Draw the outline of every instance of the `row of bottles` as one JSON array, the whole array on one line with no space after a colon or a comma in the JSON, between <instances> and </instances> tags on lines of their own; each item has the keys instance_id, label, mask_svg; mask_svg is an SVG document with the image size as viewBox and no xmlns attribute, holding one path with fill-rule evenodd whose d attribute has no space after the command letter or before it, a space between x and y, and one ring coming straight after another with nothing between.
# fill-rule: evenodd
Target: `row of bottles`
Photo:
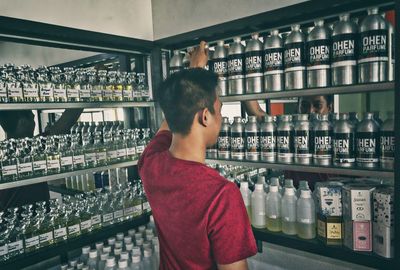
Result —
<instances>
[{"instance_id":1,"label":"row of bottles","mask_svg":"<svg viewBox=\"0 0 400 270\"><path fill-rule=\"evenodd\" d=\"M68 261L68 264L63 264L60 266L61 270L85 269L92 270L153 270L158 269L159 263L159 241L157 236L155 236L154 225L154 221L151 220L146 226L140 226L136 229L131 229L126 233L117 233L114 237L110 237L105 241L101 241L81 248L81 253L79 257L73 258Z\"/></svg>"},{"instance_id":2,"label":"row of bottles","mask_svg":"<svg viewBox=\"0 0 400 270\"><path fill-rule=\"evenodd\" d=\"M76 69L67 67L62 70L57 67L52 67L48 68L44 66L34 69L28 65L16 66L12 64L7 64L0 67L0 103L43 102L91 102L132 101L148 101L150 98L147 80L145 73L125 72L101 70L96 70Z\"/></svg>"},{"instance_id":3,"label":"row of bottles","mask_svg":"<svg viewBox=\"0 0 400 270\"><path fill-rule=\"evenodd\" d=\"M275 29L271 31L269 36L264 37L262 43L257 33L253 34L251 39L246 41L246 47L240 37L235 37L229 46L225 45L223 40L218 41L214 51L210 51L209 67L219 76L220 96L253 93L334 86L387 81L394 81L394 36L395 32L392 24L385 20L385 13L379 14L378 8L368 8L368 14L358 25L356 20L350 18L350 14L342 14L339 20L329 26L325 25L323 19L315 20L315 26L308 31L308 36L302 31L299 24L292 25L290 34L282 33ZM170 63L171 74L184 68L185 62L179 51L175 51Z\"/></svg>"},{"instance_id":4,"label":"row of bottles","mask_svg":"<svg viewBox=\"0 0 400 270\"><path fill-rule=\"evenodd\" d=\"M388 113L388 118L383 122L376 113L365 113L364 118L360 121L355 113L339 113L341 114L321 115L315 114L281 115L277 117L265 116L259 125L255 116L249 116L247 122L239 117L234 117L234 121L231 125L228 118L224 117L222 122L220 134L216 145L207 150L207 158L214 158L273 162L302 164L307 165L313 164L323 166L352 167L356 165L362 168L381 168L393 171L395 146L394 133L394 122L393 113Z\"/></svg>"},{"instance_id":5,"label":"row of bottles","mask_svg":"<svg viewBox=\"0 0 400 270\"><path fill-rule=\"evenodd\" d=\"M8 209L4 212L0 212L0 261L4 261L24 253L29 253L38 249L79 237L81 235L104 228L113 224L129 220L151 211L140 181L132 185L129 182L125 187L119 186L111 193L109 188L99 189L92 193L79 194L74 197L68 196L64 196L62 202L56 200L52 200L48 202L38 202L35 206L31 205L26 205L20 208L16 208Z\"/></svg>"},{"instance_id":6,"label":"row of bottles","mask_svg":"<svg viewBox=\"0 0 400 270\"><path fill-rule=\"evenodd\" d=\"M78 170L111 164L129 160L137 160L150 140L150 129L123 129L123 125L119 122L94 123L89 124L88 122L74 126L71 131L71 134L54 136L19 139L20 140L11 139L2 142L0 146L0 164L1 178L0 182L8 182L17 180Z\"/></svg>"}]
</instances>

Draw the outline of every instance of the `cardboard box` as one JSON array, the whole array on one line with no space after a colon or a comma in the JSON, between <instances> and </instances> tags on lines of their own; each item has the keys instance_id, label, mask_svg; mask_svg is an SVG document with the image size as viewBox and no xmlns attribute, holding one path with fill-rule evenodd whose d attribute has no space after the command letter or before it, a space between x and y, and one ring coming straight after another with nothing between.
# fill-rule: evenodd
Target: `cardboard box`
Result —
<instances>
[{"instance_id":1,"label":"cardboard box","mask_svg":"<svg viewBox=\"0 0 400 270\"><path fill-rule=\"evenodd\" d=\"M394 227L388 227L382 224L381 224L374 222L373 225L373 252L383 257L388 258L394 258Z\"/></svg>"},{"instance_id":2,"label":"cardboard box","mask_svg":"<svg viewBox=\"0 0 400 270\"><path fill-rule=\"evenodd\" d=\"M360 221L344 220L344 245L349 248L355 251L361 251L368 252L372 251L372 221Z\"/></svg>"},{"instance_id":3,"label":"cardboard box","mask_svg":"<svg viewBox=\"0 0 400 270\"><path fill-rule=\"evenodd\" d=\"M372 193L375 189L375 187L361 184L347 184L343 186L342 193L343 212L343 216L344 220L363 221L371 221L372 219L371 206L372 208Z\"/></svg>"},{"instance_id":4,"label":"cardboard box","mask_svg":"<svg viewBox=\"0 0 400 270\"><path fill-rule=\"evenodd\" d=\"M373 221L379 224L382 224L387 227L394 227L394 187L387 187L385 188L380 188L376 189L373 193Z\"/></svg>"},{"instance_id":5,"label":"cardboard box","mask_svg":"<svg viewBox=\"0 0 400 270\"><path fill-rule=\"evenodd\" d=\"M333 182L320 182L316 184L316 190L317 205L318 209L317 212L322 215L328 217L334 216L338 217L342 217L342 189L343 185L339 182Z\"/></svg>"},{"instance_id":6,"label":"cardboard box","mask_svg":"<svg viewBox=\"0 0 400 270\"><path fill-rule=\"evenodd\" d=\"M317 218L317 236L320 241L327 245L342 245L343 239L343 231L342 218L340 217L327 217L319 214Z\"/></svg>"}]
</instances>

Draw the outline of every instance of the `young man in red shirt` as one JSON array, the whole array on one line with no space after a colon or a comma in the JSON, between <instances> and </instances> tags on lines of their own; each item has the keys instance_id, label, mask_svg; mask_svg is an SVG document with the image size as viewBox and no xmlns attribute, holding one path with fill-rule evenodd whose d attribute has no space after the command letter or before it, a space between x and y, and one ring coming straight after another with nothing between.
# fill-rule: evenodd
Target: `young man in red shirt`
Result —
<instances>
[{"instance_id":1,"label":"young man in red shirt","mask_svg":"<svg viewBox=\"0 0 400 270\"><path fill-rule=\"evenodd\" d=\"M174 74L161 85L158 94L159 102L166 118L157 134L142 154L139 164L139 171L152 211L158 231L160 244L160 269L177 270L213 269L228 270L247 270L247 258L256 254L257 248L243 201L240 192L236 186L205 165L206 147L215 144L219 133L222 119L221 112L222 105L218 98L217 76L213 73L200 68L194 68ZM202 43L192 55L191 67L203 67L207 62L207 52Z\"/></svg>"}]
</instances>

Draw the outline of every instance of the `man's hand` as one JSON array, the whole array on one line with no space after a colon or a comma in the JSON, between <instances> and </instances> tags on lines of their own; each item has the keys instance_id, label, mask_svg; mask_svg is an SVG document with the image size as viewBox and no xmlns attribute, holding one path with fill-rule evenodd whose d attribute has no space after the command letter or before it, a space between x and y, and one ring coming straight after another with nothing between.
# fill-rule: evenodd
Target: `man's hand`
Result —
<instances>
[{"instance_id":1,"label":"man's hand","mask_svg":"<svg viewBox=\"0 0 400 270\"><path fill-rule=\"evenodd\" d=\"M190 63L190 67L193 68L203 68L207 65L208 61L208 50L206 47L206 43L205 41L201 41L199 46L195 48L192 52L189 52Z\"/></svg>"}]
</instances>

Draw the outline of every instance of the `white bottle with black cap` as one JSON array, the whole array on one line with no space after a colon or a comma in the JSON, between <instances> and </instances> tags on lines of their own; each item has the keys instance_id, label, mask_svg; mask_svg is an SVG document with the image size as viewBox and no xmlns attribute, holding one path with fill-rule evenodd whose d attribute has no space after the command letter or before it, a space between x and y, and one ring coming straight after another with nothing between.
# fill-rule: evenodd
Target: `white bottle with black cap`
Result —
<instances>
[{"instance_id":1,"label":"white bottle with black cap","mask_svg":"<svg viewBox=\"0 0 400 270\"><path fill-rule=\"evenodd\" d=\"M233 40L234 42L230 44L228 52L228 74L229 92L228 90L229 95L239 95L245 93L245 69L244 54L245 50L243 45L241 43L241 38L236 36Z\"/></svg>"},{"instance_id":2,"label":"white bottle with black cap","mask_svg":"<svg viewBox=\"0 0 400 270\"><path fill-rule=\"evenodd\" d=\"M263 48L262 44L259 40L259 33L253 33L251 39L247 43L245 50L245 63L246 85L246 93L261 93L263 90L263 61L262 63Z\"/></svg>"},{"instance_id":3,"label":"white bottle with black cap","mask_svg":"<svg viewBox=\"0 0 400 270\"><path fill-rule=\"evenodd\" d=\"M285 90L304 89L306 85L306 68L305 45L305 37L300 28L300 25L296 24L291 27L292 30L285 40L284 47L285 83Z\"/></svg>"},{"instance_id":4,"label":"white bottle with black cap","mask_svg":"<svg viewBox=\"0 0 400 270\"><path fill-rule=\"evenodd\" d=\"M266 195L264 191L264 187L262 183L258 183L256 184L255 185L255 189L252 194L251 197L251 223L253 227L263 229L261 228L266 228L266 206L265 202L266 198Z\"/></svg>"},{"instance_id":5,"label":"white bottle with black cap","mask_svg":"<svg viewBox=\"0 0 400 270\"><path fill-rule=\"evenodd\" d=\"M264 92L273 91L280 91L284 89L284 76L283 47L283 41L280 35L279 36L279 31L275 29L276 30L272 30L269 36L265 38L264 45Z\"/></svg>"}]
</instances>

